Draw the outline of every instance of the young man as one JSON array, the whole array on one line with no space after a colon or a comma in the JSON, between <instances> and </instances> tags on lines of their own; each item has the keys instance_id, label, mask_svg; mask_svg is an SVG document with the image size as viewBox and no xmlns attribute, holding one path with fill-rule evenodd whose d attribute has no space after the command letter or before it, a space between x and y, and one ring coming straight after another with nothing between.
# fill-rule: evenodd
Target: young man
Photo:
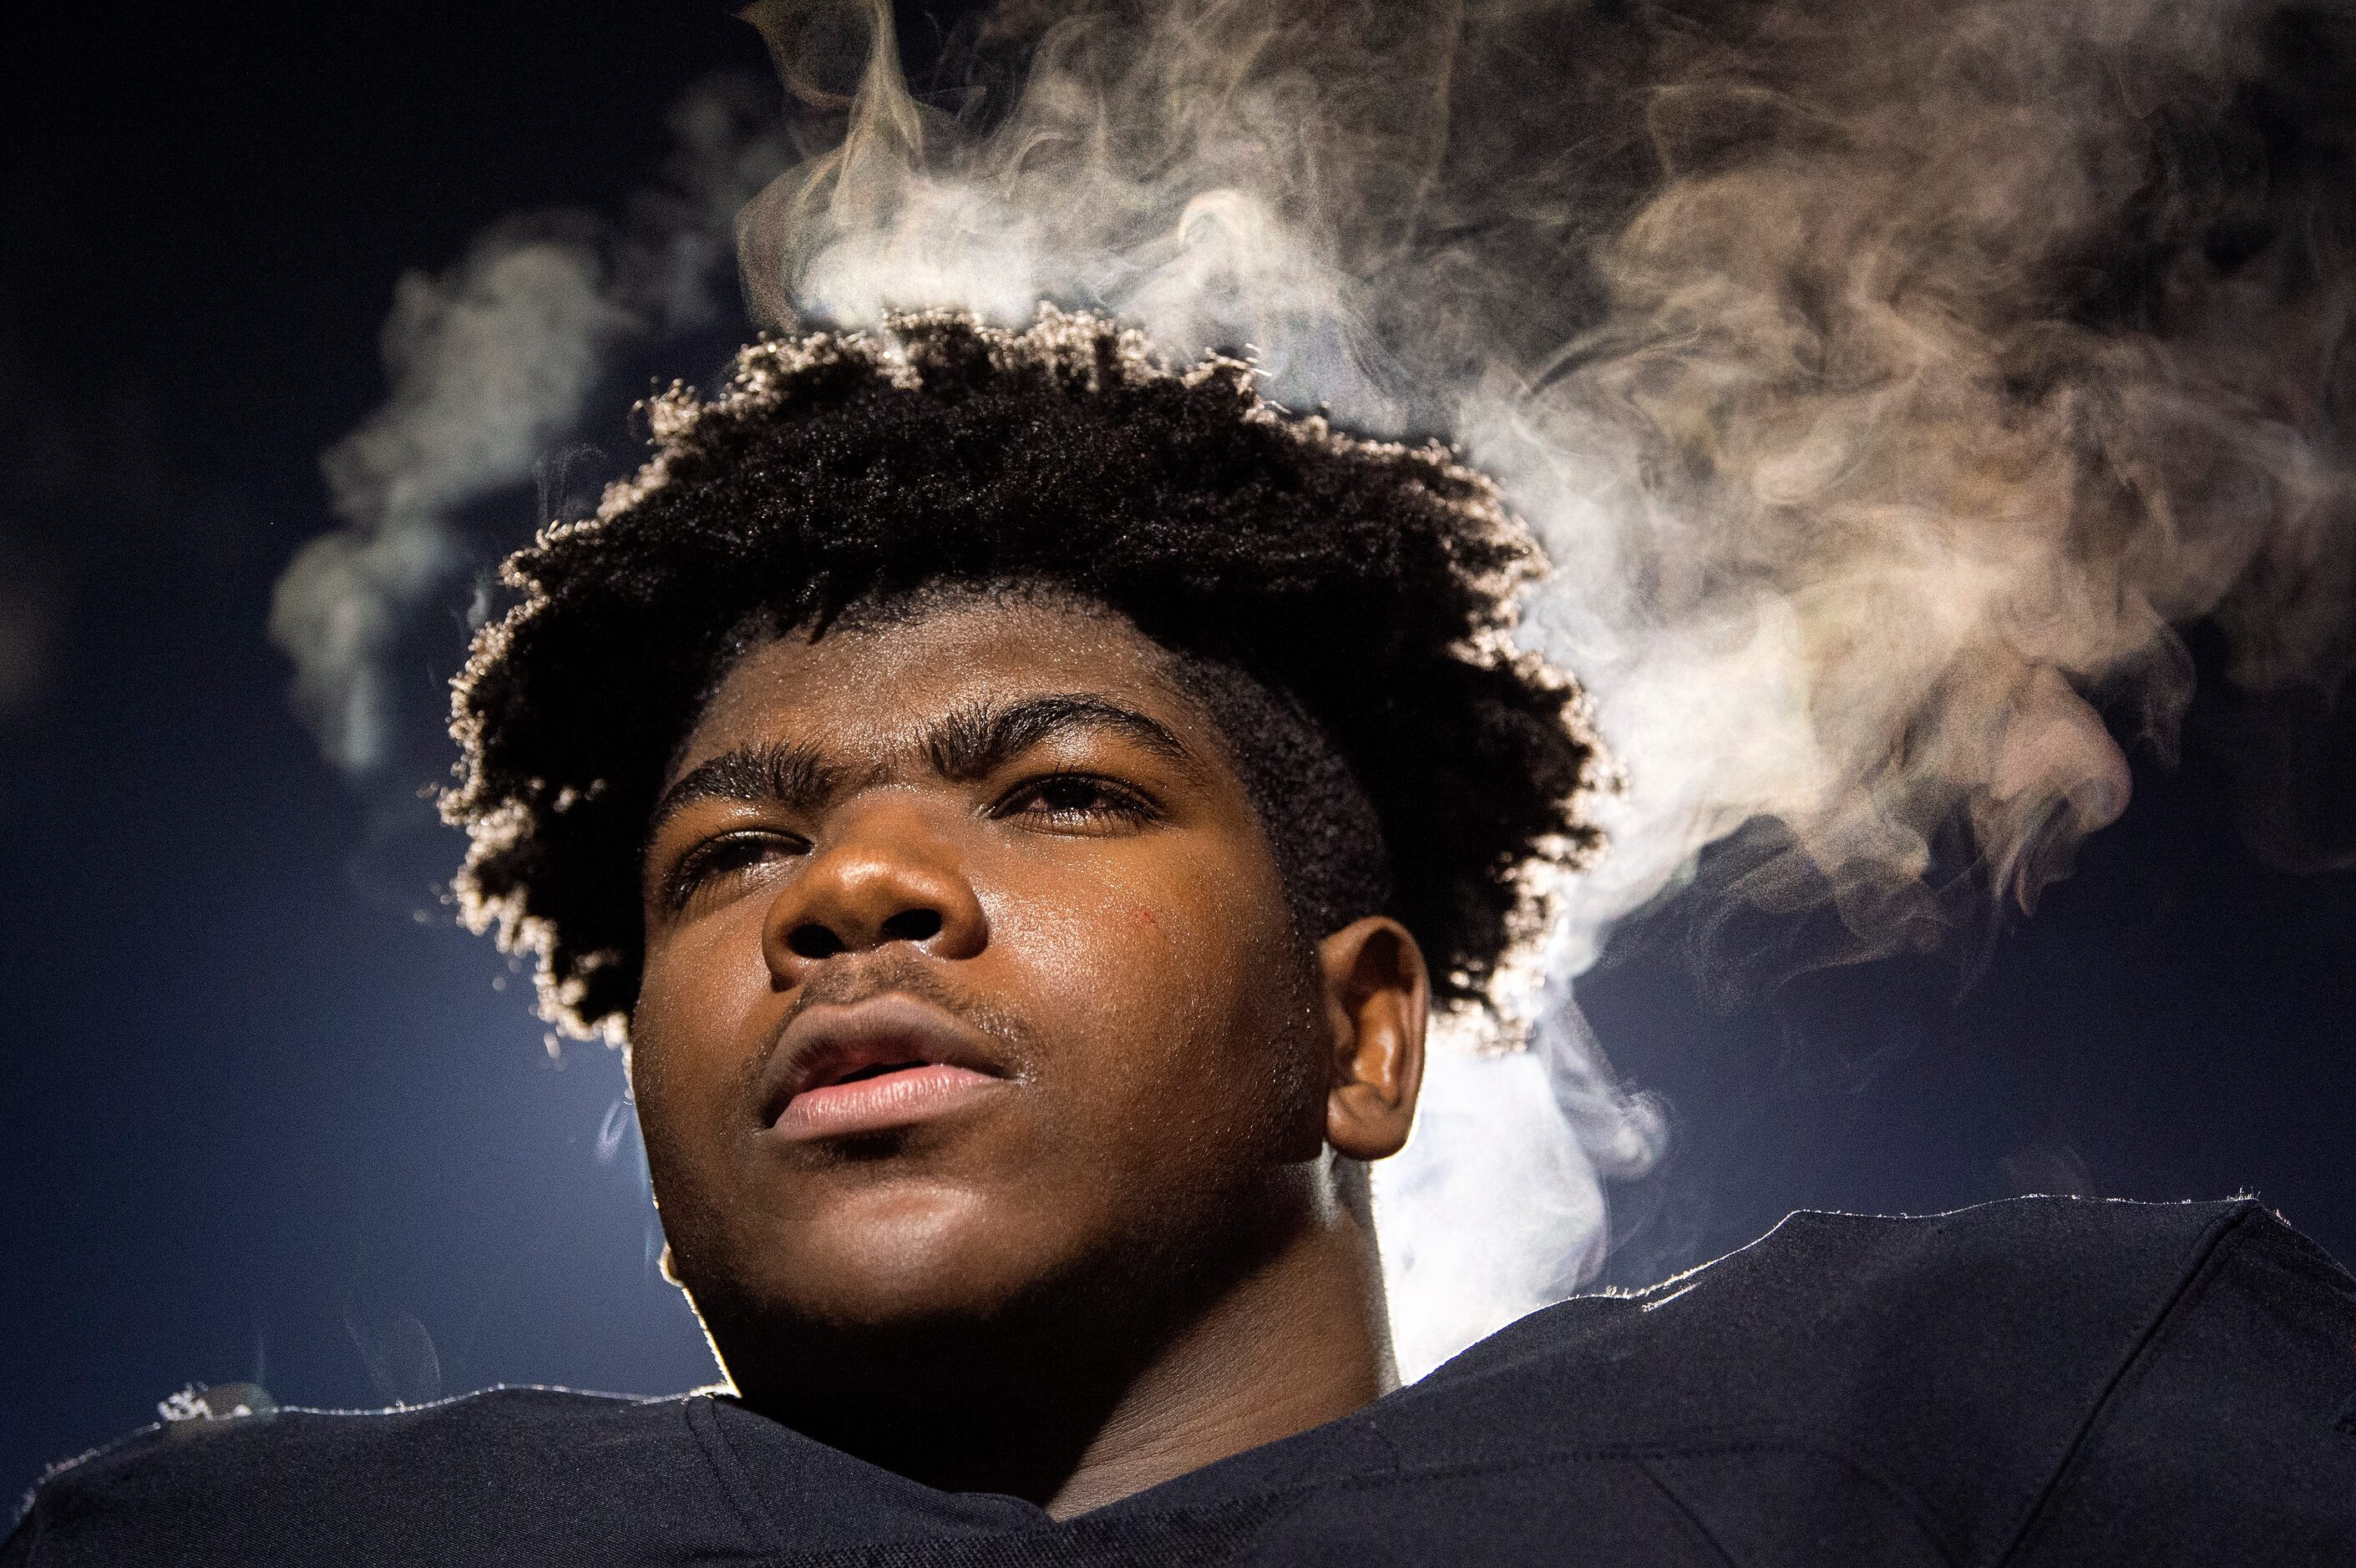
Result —
<instances>
[{"instance_id":1,"label":"young man","mask_svg":"<svg viewBox=\"0 0 2356 1568\"><path fill-rule=\"evenodd\" d=\"M1408 1390L1394 1387L1365 1168L1407 1138L1430 1008L1494 1029L1485 986L1545 917L1544 889L1591 851L1580 805L1594 752L1570 682L1505 648L1510 589L1537 561L1488 485L1440 454L1357 443L1262 405L1231 362L1172 373L1104 324L1057 316L1017 336L941 316L749 350L723 396L657 400L655 461L587 523L554 528L509 568L521 603L482 636L457 691L462 775L444 809L473 838L458 891L471 917L539 956L549 1016L626 1044L672 1272L701 1313L730 1389L647 1402L513 1389L384 1414L277 1413L174 1424L61 1470L38 1491L0 1563L1986 1564L2347 1563L2356 1552L2356 1282L2257 1207L2021 1200L1922 1221L1799 1215L1746 1251L1641 1296L1577 1299L1522 1321Z\"/></svg>"}]
</instances>

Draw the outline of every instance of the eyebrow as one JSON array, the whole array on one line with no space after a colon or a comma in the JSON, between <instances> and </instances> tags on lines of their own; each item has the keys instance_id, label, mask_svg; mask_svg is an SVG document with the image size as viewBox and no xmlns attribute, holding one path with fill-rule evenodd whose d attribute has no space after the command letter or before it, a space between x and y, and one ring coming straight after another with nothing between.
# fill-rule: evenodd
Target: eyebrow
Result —
<instances>
[{"instance_id":1,"label":"eyebrow","mask_svg":"<svg viewBox=\"0 0 2356 1568\"><path fill-rule=\"evenodd\" d=\"M934 769L945 779L964 783L984 776L1041 741L1065 731L1096 730L1120 732L1169 760L1192 765L1194 755L1172 730L1144 713L1102 698L1077 693L1033 697L1000 706L978 701L952 711L933 727L922 746Z\"/></svg>"},{"instance_id":2,"label":"eyebrow","mask_svg":"<svg viewBox=\"0 0 2356 1568\"><path fill-rule=\"evenodd\" d=\"M1198 765L1194 752L1172 729L1144 713L1098 696L1053 693L998 705L980 700L955 709L927 729L919 748L935 772L944 779L962 783L980 779L1054 735L1078 731L1108 731L1123 734L1160 755L1190 767ZM776 742L726 752L696 766L663 791L650 815L648 836L650 839L671 816L695 803L714 800L807 811L819 808L842 790L851 775L808 743Z\"/></svg>"},{"instance_id":3,"label":"eyebrow","mask_svg":"<svg viewBox=\"0 0 2356 1568\"><path fill-rule=\"evenodd\" d=\"M650 839L669 817L692 804L712 800L755 805L778 805L792 809L811 809L822 804L841 787L842 771L826 763L816 749L806 744L772 743L729 751L706 761L680 778L661 794L650 816L648 836Z\"/></svg>"}]
</instances>

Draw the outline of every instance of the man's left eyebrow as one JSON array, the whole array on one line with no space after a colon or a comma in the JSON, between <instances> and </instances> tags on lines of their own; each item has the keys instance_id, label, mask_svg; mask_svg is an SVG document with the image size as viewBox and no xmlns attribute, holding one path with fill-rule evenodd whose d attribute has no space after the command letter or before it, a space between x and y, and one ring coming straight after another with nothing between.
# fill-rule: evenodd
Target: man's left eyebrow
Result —
<instances>
[{"instance_id":1,"label":"man's left eyebrow","mask_svg":"<svg viewBox=\"0 0 2356 1568\"><path fill-rule=\"evenodd\" d=\"M1195 754L1172 729L1149 715L1110 699L1087 694L1051 694L998 705L977 703L951 712L931 729L922 748L935 770L946 779L961 782L980 778L1051 736L1066 731L1106 730L1120 732L1170 760L1191 767L1198 764Z\"/></svg>"}]
</instances>

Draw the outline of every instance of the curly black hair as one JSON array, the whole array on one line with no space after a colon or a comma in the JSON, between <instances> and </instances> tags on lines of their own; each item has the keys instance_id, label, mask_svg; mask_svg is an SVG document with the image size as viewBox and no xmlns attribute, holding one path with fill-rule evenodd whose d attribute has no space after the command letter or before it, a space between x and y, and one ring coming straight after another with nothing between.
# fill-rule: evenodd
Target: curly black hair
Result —
<instances>
[{"instance_id":1,"label":"curly black hair","mask_svg":"<svg viewBox=\"0 0 2356 1568\"><path fill-rule=\"evenodd\" d=\"M1358 441L1263 401L1247 363L1216 355L1180 369L1161 364L1141 336L1092 316L1048 312L1019 334L944 312L896 315L878 333L827 333L747 347L717 398L678 386L647 404L656 452L636 478L611 487L594 518L552 525L502 567L518 602L480 633L453 690L458 781L440 804L471 845L453 888L466 923L538 958L542 1015L570 1032L624 1040L641 963L640 852L657 791L706 696L755 629L822 628L848 613L937 590L1039 587L1119 613L1171 654L1241 759L1299 916L1314 933L1371 912L1395 914L1426 948L1441 997L1476 1012L1501 963L1543 920L1548 869L1577 869L1597 847L1584 807L1601 764L1576 683L1506 644L1514 591L1543 560L1489 483L1443 450ZM1272 776L1304 781L1313 808L1268 809Z\"/></svg>"}]
</instances>

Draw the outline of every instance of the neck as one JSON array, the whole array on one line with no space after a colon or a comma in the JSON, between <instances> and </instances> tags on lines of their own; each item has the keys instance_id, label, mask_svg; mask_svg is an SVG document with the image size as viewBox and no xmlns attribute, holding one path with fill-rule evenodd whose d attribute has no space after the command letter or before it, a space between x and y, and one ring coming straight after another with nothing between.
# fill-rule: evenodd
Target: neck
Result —
<instances>
[{"instance_id":1,"label":"neck","mask_svg":"<svg viewBox=\"0 0 2356 1568\"><path fill-rule=\"evenodd\" d=\"M1109 1301L1022 1334L964 1335L931 1353L904 1345L837 1361L873 1372L880 1362L894 1371L830 1390L738 1377L749 1404L830 1445L939 1489L1023 1496L1060 1520L1088 1511L1231 1456L1350 1414L1396 1384L1376 1251L1364 1221L1336 1208L1205 1300L1164 1313L1160 1329L1136 1302Z\"/></svg>"},{"instance_id":2,"label":"neck","mask_svg":"<svg viewBox=\"0 0 2356 1568\"><path fill-rule=\"evenodd\" d=\"M1344 1232L1321 1232L1310 1244L1282 1253L1176 1332L1127 1385L1060 1484L1039 1502L1057 1519L1085 1512L1231 1456L1342 1417L1370 1403L1396 1383L1377 1262L1370 1232L1345 1218Z\"/></svg>"}]
</instances>

